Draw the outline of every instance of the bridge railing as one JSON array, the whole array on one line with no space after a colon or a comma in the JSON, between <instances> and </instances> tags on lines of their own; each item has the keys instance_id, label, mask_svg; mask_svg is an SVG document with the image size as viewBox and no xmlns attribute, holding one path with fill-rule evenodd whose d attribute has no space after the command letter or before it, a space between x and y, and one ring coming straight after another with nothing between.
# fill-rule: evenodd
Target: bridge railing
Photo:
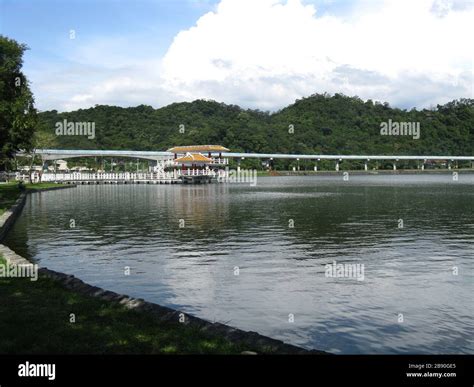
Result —
<instances>
[{"instance_id":1,"label":"bridge railing","mask_svg":"<svg viewBox=\"0 0 474 387\"><path fill-rule=\"evenodd\" d=\"M142 173L122 172L86 173L82 172L60 173L43 173L40 177L40 173L33 173L32 178L33 182L37 182L42 181L42 182L73 181L127 181L162 180L175 180L179 177L177 171L164 172L163 170L158 172L144 172ZM30 177L26 174L17 173L16 180L28 180Z\"/></svg>"},{"instance_id":2,"label":"bridge railing","mask_svg":"<svg viewBox=\"0 0 474 387\"><path fill-rule=\"evenodd\" d=\"M213 164L224 165L228 165L229 163L229 159L227 158L221 158L211 157L212 163ZM162 165L164 168L169 167L176 167L182 165L174 160L167 160L163 162Z\"/></svg>"},{"instance_id":3,"label":"bridge railing","mask_svg":"<svg viewBox=\"0 0 474 387\"><path fill-rule=\"evenodd\" d=\"M229 163L229 159L227 158L212 158L214 164L224 165L228 165Z\"/></svg>"},{"instance_id":4,"label":"bridge railing","mask_svg":"<svg viewBox=\"0 0 474 387\"><path fill-rule=\"evenodd\" d=\"M64 182L87 181L141 181L164 180L177 180L181 176L209 176L215 178L221 178L226 177L226 171L222 170L217 171L210 169L176 169L171 171L143 172L133 173L135 172L103 172L99 173L81 172L56 173L46 172L42 174L35 172L32 175L32 182ZM29 175L24 173L16 173L16 180L28 181Z\"/></svg>"},{"instance_id":5,"label":"bridge railing","mask_svg":"<svg viewBox=\"0 0 474 387\"><path fill-rule=\"evenodd\" d=\"M216 174L213 170L207 169L187 169L183 170L178 168L177 172L178 176L209 176L213 177L217 175Z\"/></svg>"},{"instance_id":6,"label":"bridge railing","mask_svg":"<svg viewBox=\"0 0 474 387\"><path fill-rule=\"evenodd\" d=\"M29 181L30 175L22 172L16 172L15 176L15 180L20 181ZM33 172L31 175L31 179L33 183L41 182L40 181L40 174L37 172Z\"/></svg>"}]
</instances>

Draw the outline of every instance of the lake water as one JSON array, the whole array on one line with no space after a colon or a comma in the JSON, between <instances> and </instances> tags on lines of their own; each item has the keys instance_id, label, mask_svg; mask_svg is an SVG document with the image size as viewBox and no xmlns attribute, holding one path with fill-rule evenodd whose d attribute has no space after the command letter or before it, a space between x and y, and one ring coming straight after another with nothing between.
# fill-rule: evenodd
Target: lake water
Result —
<instances>
[{"instance_id":1,"label":"lake water","mask_svg":"<svg viewBox=\"0 0 474 387\"><path fill-rule=\"evenodd\" d=\"M84 186L29 195L23 213L4 242L20 254L37 260L42 266L75 275L89 283L179 309L211 321L218 321L246 330L251 330L300 346L339 353L474 353L474 175L461 174L458 181L447 175L421 175L351 176L348 182L340 176L292 177L261 177L255 187L233 184L189 185L152 185ZM335 264L363 264L363 278L328 278L327 265ZM131 275L124 275L128 265Z\"/></svg>"}]
</instances>

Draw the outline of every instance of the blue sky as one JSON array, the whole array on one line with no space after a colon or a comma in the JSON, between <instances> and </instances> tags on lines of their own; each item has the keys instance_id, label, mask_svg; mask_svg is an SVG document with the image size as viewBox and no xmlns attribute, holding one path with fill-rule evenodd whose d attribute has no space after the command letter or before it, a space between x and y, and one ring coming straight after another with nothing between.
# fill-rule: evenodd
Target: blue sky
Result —
<instances>
[{"instance_id":1,"label":"blue sky","mask_svg":"<svg viewBox=\"0 0 474 387\"><path fill-rule=\"evenodd\" d=\"M472 52L456 36L472 36L473 3L456 0L379 0L323 0L313 1L291 0L203 0L157 1L67 0L0 0L0 33L26 44L31 48L24 57L24 70L30 81L39 109L71 110L101 104L133 106L143 103L158 107L174 102L208 98L252 108L275 110L301 97L317 92L337 92L389 102L393 105L407 108L424 107L462 97L472 97ZM71 29L76 36L71 40Z\"/></svg>"},{"instance_id":2,"label":"blue sky","mask_svg":"<svg viewBox=\"0 0 474 387\"><path fill-rule=\"evenodd\" d=\"M61 60L61 54L56 51L58 47L68 48L70 30L75 29L77 40L88 40L103 37L113 38L129 35L140 44L153 41L153 45L159 53L163 54L177 32L194 24L201 15L212 8L214 2L208 1L175 0L167 1L149 1L63 0L1 0L1 29L2 33L21 42L26 42L33 51L28 53L27 62L36 59Z\"/></svg>"}]
</instances>

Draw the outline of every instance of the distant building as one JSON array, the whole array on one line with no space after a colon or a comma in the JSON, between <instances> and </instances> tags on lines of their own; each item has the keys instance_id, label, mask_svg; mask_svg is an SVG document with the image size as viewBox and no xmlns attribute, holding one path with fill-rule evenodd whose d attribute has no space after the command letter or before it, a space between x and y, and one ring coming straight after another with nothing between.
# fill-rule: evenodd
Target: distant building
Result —
<instances>
[{"instance_id":1,"label":"distant building","mask_svg":"<svg viewBox=\"0 0 474 387\"><path fill-rule=\"evenodd\" d=\"M57 170L62 171L67 171L68 169L67 161L63 160L56 160L56 162Z\"/></svg>"},{"instance_id":2,"label":"distant building","mask_svg":"<svg viewBox=\"0 0 474 387\"><path fill-rule=\"evenodd\" d=\"M69 171L67 163L67 161L63 160L56 160L53 165L49 166L48 167L48 171L52 171L65 172Z\"/></svg>"},{"instance_id":3,"label":"distant building","mask_svg":"<svg viewBox=\"0 0 474 387\"><path fill-rule=\"evenodd\" d=\"M72 171L77 172L81 172L90 171L90 169L86 167L82 166L75 166L77 167L73 167L69 170Z\"/></svg>"}]
</instances>

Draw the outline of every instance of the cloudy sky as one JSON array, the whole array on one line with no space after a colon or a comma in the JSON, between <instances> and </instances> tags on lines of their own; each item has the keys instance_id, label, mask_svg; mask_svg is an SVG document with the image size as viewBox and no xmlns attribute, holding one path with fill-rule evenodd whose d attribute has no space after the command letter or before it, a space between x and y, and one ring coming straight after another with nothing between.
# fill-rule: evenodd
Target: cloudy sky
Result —
<instances>
[{"instance_id":1,"label":"cloudy sky","mask_svg":"<svg viewBox=\"0 0 474 387\"><path fill-rule=\"evenodd\" d=\"M39 110L53 109L67 111L102 104L129 106L144 104L160 107L170 103L204 98L265 110L276 110L304 96L322 92L356 95L364 99L381 100L402 108L428 107L462 97L473 97L473 72L474 0L149 0L119 1L115 0L0 0L0 33L27 44L30 48L25 57L24 69L31 82Z\"/></svg>"}]
</instances>

